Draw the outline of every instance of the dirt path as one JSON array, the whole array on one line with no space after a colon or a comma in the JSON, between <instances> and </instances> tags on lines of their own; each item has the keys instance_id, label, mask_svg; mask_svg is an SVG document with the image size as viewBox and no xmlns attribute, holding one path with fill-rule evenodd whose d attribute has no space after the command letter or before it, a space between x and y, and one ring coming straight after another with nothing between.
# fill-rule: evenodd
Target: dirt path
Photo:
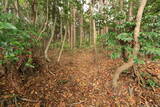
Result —
<instances>
[{"instance_id":1,"label":"dirt path","mask_svg":"<svg viewBox=\"0 0 160 107\"><path fill-rule=\"evenodd\" d=\"M160 97L154 97L157 95L160 95L155 93L160 91L157 89L153 91L148 91L138 86L134 79L129 76L127 78L127 74L123 74L121 77L120 84L121 84L118 90L118 94L114 95L111 85L112 75L115 70L122 62L121 59L113 60L106 56L107 52L103 51L98 52L97 61L95 61L95 56L92 50L81 50L74 52L64 52L61 59L60 63L56 63L56 58L58 58L54 56L58 54L54 51L51 51L49 54L50 57L52 57L52 62L48 63L44 63L44 67L42 71L36 75L30 76L23 82L21 82L16 86L21 90L17 91L13 86L7 85L9 81L1 77L2 82L0 85L6 92L0 93L5 97L9 95L14 93L18 95L20 105L23 105L29 107L40 107L41 104L45 107L104 107L119 107L120 105L124 107L132 106L135 107L141 107L149 103L153 103L156 105L160 105ZM22 102L23 98L29 99L32 101L23 101ZM145 93L152 94L152 95L146 97ZM7 97L10 99L13 97ZM3 99L3 103L5 102Z\"/></svg>"}]
</instances>

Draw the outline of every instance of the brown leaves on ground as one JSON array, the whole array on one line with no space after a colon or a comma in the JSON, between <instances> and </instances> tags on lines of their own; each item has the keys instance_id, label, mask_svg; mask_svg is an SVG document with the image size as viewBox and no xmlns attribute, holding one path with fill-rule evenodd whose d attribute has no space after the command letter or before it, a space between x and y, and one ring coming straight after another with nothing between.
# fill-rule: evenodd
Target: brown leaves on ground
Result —
<instances>
[{"instance_id":1,"label":"brown leaves on ground","mask_svg":"<svg viewBox=\"0 0 160 107\"><path fill-rule=\"evenodd\" d=\"M123 63L120 59L113 60L107 57L107 51L99 51L96 57L93 50L80 50L73 53L69 52L64 52L61 59L60 63L56 62L57 55L56 51L52 51L48 54L53 60L49 63L45 63L43 68L39 74L31 76L24 80L19 83L19 88L24 92L20 92L13 93L18 95L17 99L18 105L23 105L27 107L38 107L42 106L47 107L116 107L121 106L125 107L132 106L140 107L142 106L146 106L146 104L152 105L156 105L160 106L159 102L159 94L160 90L158 88L153 91L145 89L139 86L135 80L130 75L122 74L119 82L120 86L117 91L118 93L115 95L112 90L111 85L112 76L116 68ZM6 97L14 92L14 87L8 86L9 80L4 77L0 79L0 89L1 87L0 93L3 103L10 99L13 101L11 104L15 104L14 99ZM21 98L31 99L27 101L18 100ZM39 101L37 102L31 102L34 101ZM140 67L143 68L145 67Z\"/></svg>"}]
</instances>

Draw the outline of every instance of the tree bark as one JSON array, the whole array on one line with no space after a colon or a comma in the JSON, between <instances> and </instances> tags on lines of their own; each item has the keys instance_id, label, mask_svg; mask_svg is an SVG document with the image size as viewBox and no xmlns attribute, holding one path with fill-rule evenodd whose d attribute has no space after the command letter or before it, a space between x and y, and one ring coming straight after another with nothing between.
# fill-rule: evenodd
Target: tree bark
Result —
<instances>
[{"instance_id":1,"label":"tree bark","mask_svg":"<svg viewBox=\"0 0 160 107\"><path fill-rule=\"evenodd\" d=\"M61 49L59 53L59 55L57 61L58 62L59 62L64 48L65 40L66 42L67 32L67 27L66 25L65 33L62 45L61 44Z\"/></svg>"},{"instance_id":2,"label":"tree bark","mask_svg":"<svg viewBox=\"0 0 160 107\"><path fill-rule=\"evenodd\" d=\"M138 37L139 37L140 27L143 13L147 0L141 0L140 6L138 10L138 12L136 18L136 26L134 30L134 44L135 42L133 51L132 56L127 63L124 64L118 68L117 69L113 77L113 79L112 84L115 89L118 85L117 80L118 82L119 76L123 71L128 69L128 68L132 67L134 63L134 59L136 58L140 48Z\"/></svg>"},{"instance_id":3,"label":"tree bark","mask_svg":"<svg viewBox=\"0 0 160 107\"><path fill-rule=\"evenodd\" d=\"M48 24L49 14L49 4L48 0L47 1L47 6L46 4L47 11L46 16L47 14L46 19L46 20L43 26L42 25L42 30L41 30L38 38L36 39L39 40L40 40L41 36L46 29Z\"/></svg>"},{"instance_id":4,"label":"tree bark","mask_svg":"<svg viewBox=\"0 0 160 107\"><path fill-rule=\"evenodd\" d=\"M60 25L60 37L62 43L63 40L63 18L61 16Z\"/></svg>"},{"instance_id":5,"label":"tree bark","mask_svg":"<svg viewBox=\"0 0 160 107\"><path fill-rule=\"evenodd\" d=\"M17 0L15 0L14 5L15 5L16 15L18 17L20 17L19 8L19 1Z\"/></svg>"},{"instance_id":6,"label":"tree bark","mask_svg":"<svg viewBox=\"0 0 160 107\"><path fill-rule=\"evenodd\" d=\"M54 35L55 29L57 18L55 18L54 21L54 23L51 28L52 32L51 30L51 36L48 42L44 53L45 53L45 58L49 63L50 61L50 60L48 56L48 53L49 47L53 39Z\"/></svg>"},{"instance_id":7,"label":"tree bark","mask_svg":"<svg viewBox=\"0 0 160 107\"><path fill-rule=\"evenodd\" d=\"M70 48L73 49L73 42L74 34L73 31L74 33L74 28L72 23L71 22L70 31Z\"/></svg>"},{"instance_id":8,"label":"tree bark","mask_svg":"<svg viewBox=\"0 0 160 107\"><path fill-rule=\"evenodd\" d=\"M80 48L82 45L83 37L84 37L83 24L83 12L80 17Z\"/></svg>"},{"instance_id":9,"label":"tree bark","mask_svg":"<svg viewBox=\"0 0 160 107\"><path fill-rule=\"evenodd\" d=\"M8 6L8 0L4 0L4 5L3 12L7 12Z\"/></svg>"},{"instance_id":10,"label":"tree bark","mask_svg":"<svg viewBox=\"0 0 160 107\"><path fill-rule=\"evenodd\" d=\"M76 10L77 9L73 8L73 48L77 47L76 46Z\"/></svg>"},{"instance_id":11,"label":"tree bark","mask_svg":"<svg viewBox=\"0 0 160 107\"><path fill-rule=\"evenodd\" d=\"M96 46L97 35L96 28L96 23L94 18L92 22L93 26L93 44L95 48Z\"/></svg>"},{"instance_id":12,"label":"tree bark","mask_svg":"<svg viewBox=\"0 0 160 107\"><path fill-rule=\"evenodd\" d=\"M119 1L120 5L120 10L123 11L123 9L124 1L122 0Z\"/></svg>"},{"instance_id":13,"label":"tree bark","mask_svg":"<svg viewBox=\"0 0 160 107\"><path fill-rule=\"evenodd\" d=\"M93 21L92 14L93 16L92 10L93 12L92 3L90 6L89 12L90 10L90 35L89 36L90 46L92 46L93 42Z\"/></svg>"},{"instance_id":14,"label":"tree bark","mask_svg":"<svg viewBox=\"0 0 160 107\"><path fill-rule=\"evenodd\" d=\"M33 0L31 5L32 13L31 12L32 21L33 25L36 21L36 0Z\"/></svg>"},{"instance_id":15,"label":"tree bark","mask_svg":"<svg viewBox=\"0 0 160 107\"><path fill-rule=\"evenodd\" d=\"M73 6L71 13L72 13L71 16L73 18L73 22L71 24L71 39L70 37L71 41L71 49L73 49L75 47L76 43L76 10Z\"/></svg>"},{"instance_id":16,"label":"tree bark","mask_svg":"<svg viewBox=\"0 0 160 107\"><path fill-rule=\"evenodd\" d=\"M128 21L132 21L133 17L132 19L133 15L133 3L134 2L130 1L129 8L129 16Z\"/></svg>"}]
</instances>

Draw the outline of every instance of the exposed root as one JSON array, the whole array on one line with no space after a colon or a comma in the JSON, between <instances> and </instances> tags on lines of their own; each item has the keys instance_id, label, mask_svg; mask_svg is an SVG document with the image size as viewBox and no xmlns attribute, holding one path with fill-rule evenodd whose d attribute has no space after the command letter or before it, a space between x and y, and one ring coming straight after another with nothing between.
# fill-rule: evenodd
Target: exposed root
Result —
<instances>
[{"instance_id":1,"label":"exposed root","mask_svg":"<svg viewBox=\"0 0 160 107\"><path fill-rule=\"evenodd\" d=\"M142 86L146 85L145 84L145 81L144 80L134 65L133 67L134 73L136 76L138 80L138 84Z\"/></svg>"}]
</instances>

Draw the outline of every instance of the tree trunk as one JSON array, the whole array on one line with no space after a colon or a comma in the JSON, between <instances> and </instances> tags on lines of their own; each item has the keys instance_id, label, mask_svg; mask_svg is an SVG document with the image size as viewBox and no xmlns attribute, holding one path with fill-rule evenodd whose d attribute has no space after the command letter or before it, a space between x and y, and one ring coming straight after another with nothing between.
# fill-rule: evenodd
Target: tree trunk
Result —
<instances>
[{"instance_id":1,"label":"tree trunk","mask_svg":"<svg viewBox=\"0 0 160 107\"><path fill-rule=\"evenodd\" d=\"M70 37L71 41L71 49L73 49L75 47L76 43L76 10L73 6L72 10L71 14L72 12L71 17L73 18L73 22L71 24L71 39Z\"/></svg>"},{"instance_id":2,"label":"tree trunk","mask_svg":"<svg viewBox=\"0 0 160 107\"><path fill-rule=\"evenodd\" d=\"M68 26L68 42L70 46L71 49L71 27L69 23Z\"/></svg>"},{"instance_id":3,"label":"tree trunk","mask_svg":"<svg viewBox=\"0 0 160 107\"><path fill-rule=\"evenodd\" d=\"M59 53L59 55L57 61L58 62L59 62L64 48L65 41L66 41L67 32L68 28L67 30L68 27L66 25L65 32L65 33L62 45L61 44L61 49Z\"/></svg>"},{"instance_id":4,"label":"tree trunk","mask_svg":"<svg viewBox=\"0 0 160 107\"><path fill-rule=\"evenodd\" d=\"M133 3L134 2L130 1L129 8L129 16L128 21L132 21L133 17Z\"/></svg>"},{"instance_id":5,"label":"tree trunk","mask_svg":"<svg viewBox=\"0 0 160 107\"><path fill-rule=\"evenodd\" d=\"M34 24L36 20L36 0L33 0L31 6L32 11L31 15L32 19L32 23Z\"/></svg>"},{"instance_id":6,"label":"tree trunk","mask_svg":"<svg viewBox=\"0 0 160 107\"><path fill-rule=\"evenodd\" d=\"M49 16L49 4L48 0L47 0L46 9L47 7L46 20L43 26L42 25L42 30L41 30L38 38L36 39L39 40L40 40L41 36L43 33L47 28Z\"/></svg>"},{"instance_id":7,"label":"tree trunk","mask_svg":"<svg viewBox=\"0 0 160 107\"><path fill-rule=\"evenodd\" d=\"M16 15L18 17L20 17L19 8L19 1L17 0L15 0L14 5L15 5Z\"/></svg>"},{"instance_id":8,"label":"tree trunk","mask_svg":"<svg viewBox=\"0 0 160 107\"><path fill-rule=\"evenodd\" d=\"M73 31L74 33L74 28L72 23L71 22L70 33L70 48L73 49L73 40L74 34Z\"/></svg>"},{"instance_id":9,"label":"tree trunk","mask_svg":"<svg viewBox=\"0 0 160 107\"><path fill-rule=\"evenodd\" d=\"M134 30L134 44L135 42L133 51L132 56L127 63L124 64L118 68L117 69L113 77L113 79L112 83L114 88L116 88L118 85L117 80L118 82L119 76L123 71L128 69L128 68L132 67L134 63L134 59L136 58L140 48L138 37L139 37L140 27L143 13L147 0L141 0L140 7L139 7L136 19L136 26Z\"/></svg>"},{"instance_id":10,"label":"tree trunk","mask_svg":"<svg viewBox=\"0 0 160 107\"><path fill-rule=\"evenodd\" d=\"M96 46L96 42L97 36L96 27L96 23L94 18L92 22L93 24L93 44L95 48Z\"/></svg>"},{"instance_id":11,"label":"tree trunk","mask_svg":"<svg viewBox=\"0 0 160 107\"><path fill-rule=\"evenodd\" d=\"M71 35L70 40L71 38L71 44L70 42L71 46L71 50L72 49L76 46L76 9L73 7L71 11L71 16L73 19L72 23L71 24Z\"/></svg>"},{"instance_id":12,"label":"tree trunk","mask_svg":"<svg viewBox=\"0 0 160 107\"><path fill-rule=\"evenodd\" d=\"M122 0L118 1L120 2L120 10L123 11L123 7L124 1Z\"/></svg>"},{"instance_id":13,"label":"tree trunk","mask_svg":"<svg viewBox=\"0 0 160 107\"><path fill-rule=\"evenodd\" d=\"M77 47L76 46L76 10L77 9L73 8L73 48Z\"/></svg>"},{"instance_id":14,"label":"tree trunk","mask_svg":"<svg viewBox=\"0 0 160 107\"><path fill-rule=\"evenodd\" d=\"M48 53L49 47L53 39L54 35L55 29L57 18L55 18L54 21L54 25L50 25L53 26L51 28L52 32L51 30L51 36L48 42L44 53L45 53L45 58L49 63L50 61L50 60L48 56Z\"/></svg>"},{"instance_id":15,"label":"tree trunk","mask_svg":"<svg viewBox=\"0 0 160 107\"><path fill-rule=\"evenodd\" d=\"M60 25L60 35L61 43L63 40L63 21L62 23L63 19L61 16Z\"/></svg>"},{"instance_id":16,"label":"tree trunk","mask_svg":"<svg viewBox=\"0 0 160 107\"><path fill-rule=\"evenodd\" d=\"M92 4L90 7L90 11L89 9L91 15L90 16L90 35L89 36L90 46L92 46L93 42L93 20L92 16L93 14L92 13L93 9L92 8Z\"/></svg>"},{"instance_id":17,"label":"tree trunk","mask_svg":"<svg viewBox=\"0 0 160 107\"><path fill-rule=\"evenodd\" d=\"M7 12L8 8L8 0L4 0L4 5L3 12Z\"/></svg>"},{"instance_id":18,"label":"tree trunk","mask_svg":"<svg viewBox=\"0 0 160 107\"><path fill-rule=\"evenodd\" d=\"M83 12L80 17L80 48L82 46L83 34L84 34L83 31Z\"/></svg>"},{"instance_id":19,"label":"tree trunk","mask_svg":"<svg viewBox=\"0 0 160 107\"><path fill-rule=\"evenodd\" d=\"M82 45L83 37L84 37L83 24L83 12L80 17L80 48Z\"/></svg>"}]
</instances>

